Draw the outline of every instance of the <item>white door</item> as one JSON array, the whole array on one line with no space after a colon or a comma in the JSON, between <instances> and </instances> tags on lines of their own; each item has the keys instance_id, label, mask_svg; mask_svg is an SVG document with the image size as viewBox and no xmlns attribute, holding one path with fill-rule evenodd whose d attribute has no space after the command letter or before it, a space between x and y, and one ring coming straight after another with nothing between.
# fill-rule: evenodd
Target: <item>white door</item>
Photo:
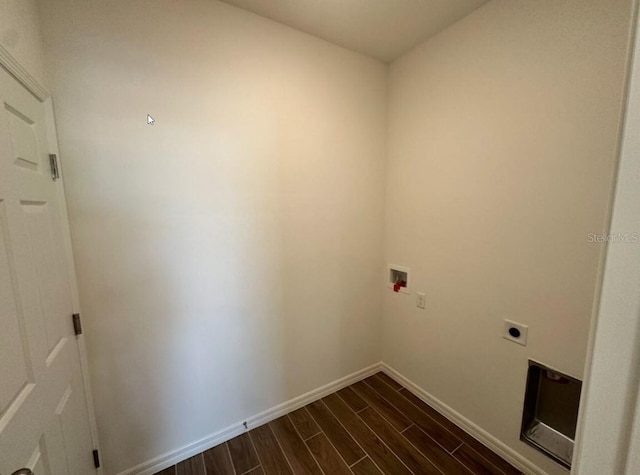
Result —
<instances>
[{"instance_id":1,"label":"white door","mask_svg":"<svg viewBox=\"0 0 640 475\"><path fill-rule=\"evenodd\" d=\"M72 290L66 250L65 234L68 224L58 187L63 186L52 179L49 161L50 148L47 139L47 108L0 67L0 475L9 475L22 468L31 469L35 475L87 475L96 473L92 455L93 446L78 347L72 323Z\"/></svg>"}]
</instances>

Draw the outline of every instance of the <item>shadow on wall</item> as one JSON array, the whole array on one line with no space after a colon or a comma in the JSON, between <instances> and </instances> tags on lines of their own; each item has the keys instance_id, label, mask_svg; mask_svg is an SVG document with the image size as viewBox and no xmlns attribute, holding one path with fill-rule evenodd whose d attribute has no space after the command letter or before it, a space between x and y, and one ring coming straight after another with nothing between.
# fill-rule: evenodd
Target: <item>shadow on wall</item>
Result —
<instances>
[{"instance_id":1,"label":"shadow on wall","mask_svg":"<svg viewBox=\"0 0 640 475\"><path fill-rule=\"evenodd\" d=\"M133 175L139 177L155 167L153 186L138 186L114 165L111 174L128 190L101 210L91 206L86 217L75 217L93 232L80 240L91 242L90 255L80 256L94 296L87 313L104 316L91 332L89 346L100 380L113 383L97 395L103 443L112 446L111 451L139 460L139 446L148 447L149 458L176 448L175 440L193 442L195 430L200 438L211 434L211 428L221 429L375 362L373 349L378 302L371 298L379 279L375 258L352 237L375 233L375 228L359 218L363 203L344 204L340 198L324 193L322 182L336 184L332 165L321 177L313 171L302 171L310 163L282 157L292 153L264 155L247 167L237 158L249 154L226 146L227 156L190 156L188 172L178 160L168 156L161 171L150 159L139 162ZM171 183L172 191L161 195L146 194L163 183ZM93 354L103 339L111 344L108 353ZM321 185L312 190L300 179L304 174ZM126 421L127 437L112 437L122 430L122 421ZM307 206L317 207L314 213L305 212ZM170 197L179 190L181 194L176 201Z\"/></svg>"}]
</instances>

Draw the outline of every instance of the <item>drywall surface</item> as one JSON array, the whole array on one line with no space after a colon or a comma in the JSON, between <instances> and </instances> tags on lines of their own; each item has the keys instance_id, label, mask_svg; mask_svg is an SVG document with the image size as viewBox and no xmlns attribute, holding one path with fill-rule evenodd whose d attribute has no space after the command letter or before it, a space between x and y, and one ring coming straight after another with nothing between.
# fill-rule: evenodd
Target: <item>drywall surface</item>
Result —
<instances>
[{"instance_id":1,"label":"drywall surface","mask_svg":"<svg viewBox=\"0 0 640 475\"><path fill-rule=\"evenodd\" d=\"M374 1L350 0L221 0L227 3L237 6L347 48L373 57L385 62L394 60L413 47L459 20L489 0L378 0Z\"/></svg>"},{"instance_id":2,"label":"drywall surface","mask_svg":"<svg viewBox=\"0 0 640 475\"><path fill-rule=\"evenodd\" d=\"M386 291L384 301L383 360L434 396L553 475L566 471L518 440L528 359L534 359L581 379L603 244L598 242L607 227L622 100L631 2L626 0L545 0L533 2L499 0L486 5L390 65L390 86L386 223L386 262L411 268L411 296ZM524 347L501 338L504 318L528 325L528 346ZM415 291L427 292L426 310L417 309Z\"/></svg>"},{"instance_id":3,"label":"drywall surface","mask_svg":"<svg viewBox=\"0 0 640 475\"><path fill-rule=\"evenodd\" d=\"M100 438L106 474L114 474L195 441L278 404L378 361L382 296L379 283L382 249L386 87L385 65L230 6L210 0L138 0L118 2L60 0L41 4L51 85L55 106ZM147 113L156 121L147 126Z\"/></svg>"},{"instance_id":4,"label":"drywall surface","mask_svg":"<svg viewBox=\"0 0 640 475\"><path fill-rule=\"evenodd\" d=\"M31 75L35 79L44 86L44 74L43 51L37 0L0 0L0 45L12 55Z\"/></svg>"},{"instance_id":5,"label":"drywall surface","mask_svg":"<svg viewBox=\"0 0 640 475\"><path fill-rule=\"evenodd\" d=\"M630 235L636 238L631 240L618 239L608 244L607 255L599 312L593 336L593 352L583 410L582 440L577 451L576 475L598 475L607 473L632 475L640 473L640 401L638 392L640 344L640 239L640 156L640 35L640 19L635 19L636 33L632 72L629 81L629 91L611 228L612 235Z\"/></svg>"}]
</instances>

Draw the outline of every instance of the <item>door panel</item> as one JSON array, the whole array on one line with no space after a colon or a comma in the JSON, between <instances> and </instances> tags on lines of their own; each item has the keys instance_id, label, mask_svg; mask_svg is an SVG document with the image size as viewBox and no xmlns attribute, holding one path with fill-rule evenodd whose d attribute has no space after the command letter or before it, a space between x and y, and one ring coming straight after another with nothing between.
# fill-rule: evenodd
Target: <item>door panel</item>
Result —
<instances>
[{"instance_id":1,"label":"door panel","mask_svg":"<svg viewBox=\"0 0 640 475\"><path fill-rule=\"evenodd\" d=\"M12 402L16 400L29 383L33 383L33 377L25 347L26 337L22 323L22 318L18 313L20 307L18 301L15 274L10 263L10 255L6 243L8 234L4 201L0 201L0 295L2 310L0 314L0 346L6 354L16 355L12 358L4 358L0 359L0 405L0 419L7 411Z\"/></svg>"},{"instance_id":2,"label":"door panel","mask_svg":"<svg viewBox=\"0 0 640 475\"><path fill-rule=\"evenodd\" d=\"M72 323L73 304L64 237L68 224L59 199L59 183L51 179L49 167L46 114L45 106L0 68L0 326L0 473L7 475L25 466L37 474L68 475L88 475L96 472L92 458L93 446L77 342Z\"/></svg>"},{"instance_id":3,"label":"door panel","mask_svg":"<svg viewBox=\"0 0 640 475\"><path fill-rule=\"evenodd\" d=\"M52 228L56 225L56 216L51 216L51 206L47 203L22 201L21 205L27 230L27 234L29 250L33 257L34 269L34 277L37 287L41 312L46 335L48 353L47 358L47 365L58 347L62 344L69 334L69 316L64 313L72 308L65 267L65 263L56 262L56 249L62 249L55 238Z\"/></svg>"},{"instance_id":4,"label":"door panel","mask_svg":"<svg viewBox=\"0 0 640 475\"><path fill-rule=\"evenodd\" d=\"M23 167L37 172L41 172L40 154L38 150L38 144L37 133L34 121L5 102L5 109L8 115L9 129L15 161L15 165Z\"/></svg>"}]
</instances>

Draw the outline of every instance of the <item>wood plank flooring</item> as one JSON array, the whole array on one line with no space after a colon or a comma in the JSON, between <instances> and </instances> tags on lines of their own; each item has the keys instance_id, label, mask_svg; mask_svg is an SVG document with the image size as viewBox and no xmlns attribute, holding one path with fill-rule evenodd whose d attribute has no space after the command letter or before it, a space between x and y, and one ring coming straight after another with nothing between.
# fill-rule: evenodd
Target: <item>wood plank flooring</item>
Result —
<instances>
[{"instance_id":1,"label":"wood plank flooring","mask_svg":"<svg viewBox=\"0 0 640 475\"><path fill-rule=\"evenodd\" d=\"M155 475L424 475L523 475L518 470L447 419L384 373L379 373L260 427L251 430L229 441L162 471Z\"/></svg>"}]
</instances>

